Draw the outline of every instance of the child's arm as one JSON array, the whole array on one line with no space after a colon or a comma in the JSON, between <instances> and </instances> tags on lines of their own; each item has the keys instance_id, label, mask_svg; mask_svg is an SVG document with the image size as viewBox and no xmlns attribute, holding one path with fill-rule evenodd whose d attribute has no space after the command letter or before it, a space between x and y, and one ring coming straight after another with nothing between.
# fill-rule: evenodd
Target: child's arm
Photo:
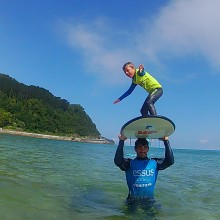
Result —
<instances>
[{"instance_id":1,"label":"child's arm","mask_svg":"<svg viewBox=\"0 0 220 220\"><path fill-rule=\"evenodd\" d=\"M132 82L131 86L129 88L123 95L113 102L113 104L115 104L119 102L131 94L137 85L138 84L136 84Z\"/></svg>"}]
</instances>

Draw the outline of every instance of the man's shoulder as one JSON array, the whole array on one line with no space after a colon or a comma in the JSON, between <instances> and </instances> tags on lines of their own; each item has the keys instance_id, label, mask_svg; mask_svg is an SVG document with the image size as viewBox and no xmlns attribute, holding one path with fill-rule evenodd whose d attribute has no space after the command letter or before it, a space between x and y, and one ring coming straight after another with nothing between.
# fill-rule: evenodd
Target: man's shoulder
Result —
<instances>
[{"instance_id":1,"label":"man's shoulder","mask_svg":"<svg viewBox=\"0 0 220 220\"><path fill-rule=\"evenodd\" d=\"M163 162L164 158L151 158L151 160L155 160L157 162L155 163L161 164Z\"/></svg>"}]
</instances>

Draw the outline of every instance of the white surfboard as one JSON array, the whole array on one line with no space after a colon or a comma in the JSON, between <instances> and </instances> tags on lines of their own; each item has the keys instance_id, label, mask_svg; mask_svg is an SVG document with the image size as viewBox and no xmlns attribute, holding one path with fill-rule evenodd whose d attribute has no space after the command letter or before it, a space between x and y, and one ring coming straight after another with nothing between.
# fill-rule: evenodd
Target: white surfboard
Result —
<instances>
[{"instance_id":1,"label":"white surfboard","mask_svg":"<svg viewBox=\"0 0 220 220\"><path fill-rule=\"evenodd\" d=\"M163 116L159 116L157 115L155 116L150 116L144 117L142 116L132 119L123 125L121 129L121 133L125 136L130 139L143 138L155 139L162 138L166 136L169 136L173 134L175 130L175 125L170 119Z\"/></svg>"}]
</instances>

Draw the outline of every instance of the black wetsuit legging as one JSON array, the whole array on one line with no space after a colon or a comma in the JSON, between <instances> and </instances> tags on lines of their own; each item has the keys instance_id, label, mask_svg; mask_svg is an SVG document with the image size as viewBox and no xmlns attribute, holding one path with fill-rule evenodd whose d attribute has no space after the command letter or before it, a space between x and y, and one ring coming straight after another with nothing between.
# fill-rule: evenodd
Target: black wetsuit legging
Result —
<instances>
[{"instance_id":1,"label":"black wetsuit legging","mask_svg":"<svg viewBox=\"0 0 220 220\"><path fill-rule=\"evenodd\" d=\"M156 110L154 106L154 103L161 97L163 93L163 89L162 88L158 88L156 89L151 93L150 93L144 102L142 107L140 111L142 116L146 116L150 114L151 115L156 115L156 113L157 115Z\"/></svg>"}]
</instances>

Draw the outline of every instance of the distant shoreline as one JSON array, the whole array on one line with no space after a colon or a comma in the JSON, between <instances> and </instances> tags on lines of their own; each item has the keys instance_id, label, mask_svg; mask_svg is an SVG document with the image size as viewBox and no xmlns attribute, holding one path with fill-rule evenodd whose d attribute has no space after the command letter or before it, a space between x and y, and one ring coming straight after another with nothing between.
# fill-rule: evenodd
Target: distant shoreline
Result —
<instances>
[{"instance_id":1,"label":"distant shoreline","mask_svg":"<svg viewBox=\"0 0 220 220\"><path fill-rule=\"evenodd\" d=\"M29 137L40 138L56 140L63 140L75 142L89 143L104 144L114 144L103 138L102 139L96 138L76 138L65 136L47 135L46 134L30 133L21 131L17 131L4 129L0 129L0 134L7 134L21 136L25 136Z\"/></svg>"}]
</instances>

